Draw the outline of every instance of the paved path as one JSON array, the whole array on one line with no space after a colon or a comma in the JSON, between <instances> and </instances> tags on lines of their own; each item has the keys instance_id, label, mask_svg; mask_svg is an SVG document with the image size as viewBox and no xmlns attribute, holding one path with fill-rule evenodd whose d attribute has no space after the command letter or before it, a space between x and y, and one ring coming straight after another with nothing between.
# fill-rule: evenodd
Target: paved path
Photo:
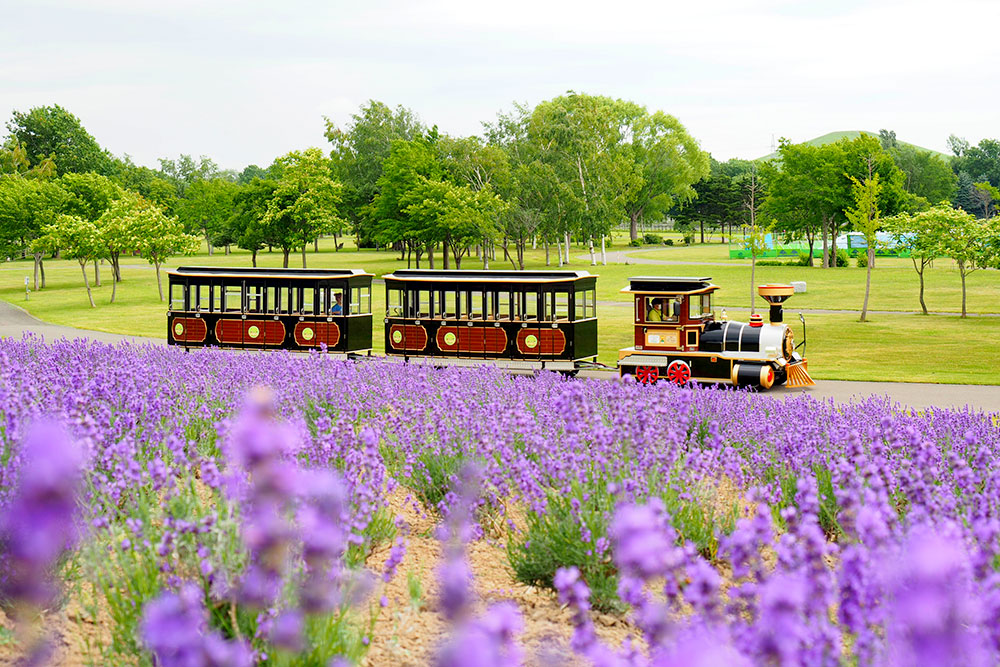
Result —
<instances>
[{"instance_id":1,"label":"paved path","mask_svg":"<svg viewBox=\"0 0 1000 667\"><path fill-rule=\"evenodd\" d=\"M0 338L7 337L19 339L27 332L42 336L46 342L52 342L61 338L71 339L82 338L111 343L127 340L137 344L150 343L162 345L166 343L166 339L160 339L135 336L128 336L50 324L34 317L21 308L8 302L0 300Z\"/></svg>"},{"instance_id":2,"label":"paved path","mask_svg":"<svg viewBox=\"0 0 1000 667\"><path fill-rule=\"evenodd\" d=\"M1000 413L1000 386L952 385L914 383L886 383L819 380L814 387L789 389L783 387L772 390L769 395L780 397L807 395L819 400L831 399L842 403L852 402L874 395L884 395L904 406L920 409L932 406L959 408L970 406L975 410ZM83 338L110 343L126 340L138 344L147 343L165 345L165 339L121 335L54 325L41 321L15 305L0 300L0 337L20 338L27 332L38 334L49 342L63 338L70 339ZM582 371L580 376L607 379L616 375L614 371Z\"/></svg>"}]
</instances>

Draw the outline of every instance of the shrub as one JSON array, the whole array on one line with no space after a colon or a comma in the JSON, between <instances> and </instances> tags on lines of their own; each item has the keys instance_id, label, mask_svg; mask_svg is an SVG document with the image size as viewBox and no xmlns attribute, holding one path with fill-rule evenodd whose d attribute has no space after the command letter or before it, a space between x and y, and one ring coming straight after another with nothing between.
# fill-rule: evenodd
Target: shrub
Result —
<instances>
[{"instance_id":1,"label":"shrub","mask_svg":"<svg viewBox=\"0 0 1000 667\"><path fill-rule=\"evenodd\" d=\"M836 261L835 265L838 267L845 267L849 266L849 260L850 258L848 252L844 249L838 249L836 253Z\"/></svg>"},{"instance_id":2,"label":"shrub","mask_svg":"<svg viewBox=\"0 0 1000 667\"><path fill-rule=\"evenodd\" d=\"M797 259L789 263L789 265L800 266L810 266L810 253L806 252L799 252Z\"/></svg>"},{"instance_id":3,"label":"shrub","mask_svg":"<svg viewBox=\"0 0 1000 667\"><path fill-rule=\"evenodd\" d=\"M643 245L642 241L638 239L633 239L635 240L630 240L629 245L629 246L634 247L640 247Z\"/></svg>"},{"instance_id":4,"label":"shrub","mask_svg":"<svg viewBox=\"0 0 1000 667\"><path fill-rule=\"evenodd\" d=\"M656 234L646 233L643 237L643 243L650 245L658 245L663 243L663 239L662 236Z\"/></svg>"},{"instance_id":5,"label":"shrub","mask_svg":"<svg viewBox=\"0 0 1000 667\"><path fill-rule=\"evenodd\" d=\"M664 242L665 245L669 246L673 246L674 244L674 240L672 239L666 239Z\"/></svg>"},{"instance_id":6,"label":"shrub","mask_svg":"<svg viewBox=\"0 0 1000 667\"><path fill-rule=\"evenodd\" d=\"M858 268L867 268L868 264L867 252L862 252L857 255L856 260L856 264Z\"/></svg>"}]
</instances>

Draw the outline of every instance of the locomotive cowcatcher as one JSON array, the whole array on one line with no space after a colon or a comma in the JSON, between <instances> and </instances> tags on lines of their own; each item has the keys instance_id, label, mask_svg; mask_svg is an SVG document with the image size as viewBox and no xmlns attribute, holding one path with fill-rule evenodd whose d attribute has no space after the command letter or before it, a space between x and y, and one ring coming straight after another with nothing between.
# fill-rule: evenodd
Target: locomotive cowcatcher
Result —
<instances>
[{"instance_id":1,"label":"locomotive cowcatcher","mask_svg":"<svg viewBox=\"0 0 1000 667\"><path fill-rule=\"evenodd\" d=\"M725 314L717 321L712 308L712 295L719 287L710 283L710 277L631 277L629 286L621 290L634 296L634 345L619 351L619 371L622 376L631 375L639 382L650 383L665 380L678 384L686 384L693 381L712 384L728 384L768 389L774 385L805 386L815 384L807 372L807 363L797 350L791 328L783 323L782 304L794 291L791 285L760 285L757 293L770 304L769 323L765 325L759 313L752 315L749 324L727 320Z\"/></svg>"}]
</instances>

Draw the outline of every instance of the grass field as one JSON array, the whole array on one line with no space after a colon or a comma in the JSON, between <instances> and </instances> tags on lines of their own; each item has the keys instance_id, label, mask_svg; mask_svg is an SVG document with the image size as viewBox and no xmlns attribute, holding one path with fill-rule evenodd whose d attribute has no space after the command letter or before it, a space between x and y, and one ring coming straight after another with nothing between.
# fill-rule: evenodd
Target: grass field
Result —
<instances>
[{"instance_id":1,"label":"grass field","mask_svg":"<svg viewBox=\"0 0 1000 667\"><path fill-rule=\"evenodd\" d=\"M871 314L869 323L857 322L864 291L865 270L854 267L831 270L803 267L757 267L756 283L806 280L809 291L791 298L786 319L800 341L802 336L796 308L855 312L807 313L808 355L813 376L822 379L881 380L957 383L1000 384L1000 317L971 317L964 320L956 315L916 315L918 279L907 259L880 259L874 272L870 309L896 312ZM153 268L136 258L123 259L123 282L118 285L116 304L110 304L110 268L102 267L102 286L93 288L97 308L90 309L78 264L67 261L46 261L47 288L24 301L24 276L31 276L31 261L0 263L0 298L19 305L42 320L63 325L109 332L164 338L166 303L159 302ZM730 318L745 320L750 303L749 266L743 260L728 260L727 245L711 244L659 249L636 256L671 261L705 263L692 265L612 264L591 268L584 248L574 248L570 268L599 274L598 289L600 328L599 361L614 366L618 349L631 345L631 311L621 290L632 275L709 275L720 288L715 306L729 308ZM394 252L347 249L334 253L331 241L323 240L319 253L307 253L309 267L360 267L379 276L405 266ZM960 310L961 289L958 273L947 260L928 270L926 300L932 311L956 313ZM1000 312L1000 272L985 269L968 277L968 310L978 314ZM173 258L171 265L250 266L250 254L243 252L208 254L204 251L193 257ZM280 267L280 252L259 254L258 266ZM528 268L544 268L544 252L540 249L527 253ZM377 288L372 295L376 314L384 307L384 291ZM376 325L373 342L375 350L383 349L383 329ZM481 268L474 256L463 263L463 268ZM491 268L510 268L510 264L492 260ZM766 312L766 304L755 296L757 309ZM619 241L613 250L632 250ZM300 256L293 256L291 266L301 266ZM93 283L93 267L87 271Z\"/></svg>"}]
</instances>

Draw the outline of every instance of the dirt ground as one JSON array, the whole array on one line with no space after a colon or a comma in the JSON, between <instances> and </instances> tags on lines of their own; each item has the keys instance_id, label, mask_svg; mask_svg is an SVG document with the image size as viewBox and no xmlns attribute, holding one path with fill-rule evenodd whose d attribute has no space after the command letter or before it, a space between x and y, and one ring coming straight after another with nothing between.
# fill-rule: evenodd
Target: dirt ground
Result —
<instances>
[{"instance_id":1,"label":"dirt ground","mask_svg":"<svg viewBox=\"0 0 1000 667\"><path fill-rule=\"evenodd\" d=\"M382 610L376 623L371 646L365 660L365 665L424 665L429 663L437 646L448 638L448 624L437 609L437 585L435 572L440 562L442 544L432 536L435 523L401 488L390 497L390 508L404 520L409 532L407 554L384 592L389 604ZM473 573L478 612L499 601L513 601L521 611L525 628L519 639L528 665L564 665L586 664L576 658L569 647L569 640L572 633L571 612L559 604L555 592L518 583L509 565L503 541L487 538L471 544L467 556ZM610 615L594 613L596 634L603 642L617 646L632 632L623 620ZM419 605L412 604L408 588L408 572L421 580L423 589ZM368 566L378 573L389 554L392 545L385 545L369 558Z\"/></svg>"}]
</instances>

